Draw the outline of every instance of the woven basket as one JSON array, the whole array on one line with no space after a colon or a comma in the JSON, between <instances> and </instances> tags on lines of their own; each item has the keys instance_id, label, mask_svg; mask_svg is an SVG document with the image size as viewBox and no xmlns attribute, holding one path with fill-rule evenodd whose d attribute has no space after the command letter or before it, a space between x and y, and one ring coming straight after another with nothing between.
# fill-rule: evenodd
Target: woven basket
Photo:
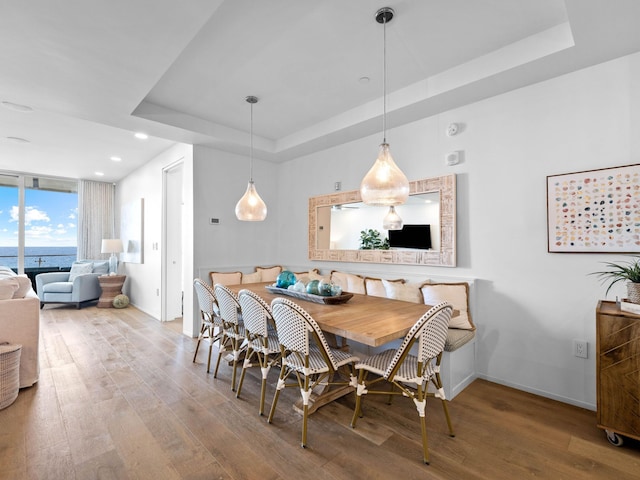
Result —
<instances>
[{"instance_id":1,"label":"woven basket","mask_svg":"<svg viewBox=\"0 0 640 480\"><path fill-rule=\"evenodd\" d=\"M627 290L628 300L632 303L640 304L640 283L627 282Z\"/></svg>"},{"instance_id":2,"label":"woven basket","mask_svg":"<svg viewBox=\"0 0 640 480\"><path fill-rule=\"evenodd\" d=\"M13 403L17 399L19 388L19 372L21 349L21 345L9 344L0 344L0 409L4 409Z\"/></svg>"}]
</instances>

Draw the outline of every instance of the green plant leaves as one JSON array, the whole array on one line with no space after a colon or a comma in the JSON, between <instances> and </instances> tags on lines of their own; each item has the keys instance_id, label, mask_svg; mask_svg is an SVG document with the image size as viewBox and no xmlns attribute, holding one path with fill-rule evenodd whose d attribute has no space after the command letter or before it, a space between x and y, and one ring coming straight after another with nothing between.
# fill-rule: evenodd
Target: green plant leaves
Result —
<instances>
[{"instance_id":1,"label":"green plant leaves","mask_svg":"<svg viewBox=\"0 0 640 480\"><path fill-rule=\"evenodd\" d=\"M602 283L608 283L608 287L605 294L606 295L615 284L619 282L625 282L640 283L640 257L633 257L634 259L628 262L617 263L609 262L602 262L611 270L590 273L595 275L601 279Z\"/></svg>"},{"instance_id":2,"label":"green plant leaves","mask_svg":"<svg viewBox=\"0 0 640 480\"><path fill-rule=\"evenodd\" d=\"M387 238L383 240L379 231L374 229L368 229L360 232L360 245L359 249L366 250L380 249L387 250L389 249L389 242Z\"/></svg>"}]
</instances>

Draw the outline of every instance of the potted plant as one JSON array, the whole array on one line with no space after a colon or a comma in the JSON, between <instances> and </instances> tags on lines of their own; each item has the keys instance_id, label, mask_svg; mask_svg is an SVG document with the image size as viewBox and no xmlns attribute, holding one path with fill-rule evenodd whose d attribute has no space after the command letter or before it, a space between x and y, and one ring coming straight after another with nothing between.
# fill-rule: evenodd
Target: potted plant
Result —
<instances>
[{"instance_id":1,"label":"potted plant","mask_svg":"<svg viewBox=\"0 0 640 480\"><path fill-rule=\"evenodd\" d=\"M387 238L382 241L380 231L371 229L361 231L360 240L360 249L367 250L378 249L389 250L389 242Z\"/></svg>"},{"instance_id":2,"label":"potted plant","mask_svg":"<svg viewBox=\"0 0 640 480\"><path fill-rule=\"evenodd\" d=\"M627 283L627 289L628 301L632 303L640 304L640 256L639 256L628 262L615 263L611 262L603 262L611 269L607 271L595 272L593 274L601 278L603 282L609 282L605 295L608 293L612 286L621 281Z\"/></svg>"}]
</instances>

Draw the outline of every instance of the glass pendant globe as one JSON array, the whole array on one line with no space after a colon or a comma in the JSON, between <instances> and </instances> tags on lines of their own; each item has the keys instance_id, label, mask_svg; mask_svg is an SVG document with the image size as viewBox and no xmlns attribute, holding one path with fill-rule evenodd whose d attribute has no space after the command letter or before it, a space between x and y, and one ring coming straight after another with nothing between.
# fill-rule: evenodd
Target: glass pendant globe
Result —
<instances>
[{"instance_id":1,"label":"glass pendant globe","mask_svg":"<svg viewBox=\"0 0 640 480\"><path fill-rule=\"evenodd\" d=\"M389 146L386 142L380 145L380 151L375 163L362 180L360 188L360 192L363 202L368 205L381 206L388 206L399 205L405 203L409 194L409 183L407 178L394 161L389 150Z\"/></svg>"},{"instance_id":2,"label":"glass pendant globe","mask_svg":"<svg viewBox=\"0 0 640 480\"><path fill-rule=\"evenodd\" d=\"M403 222L401 218L395 210L394 206L390 206L389 211L383 220L383 229L390 230L401 230L403 227Z\"/></svg>"},{"instance_id":3,"label":"glass pendant globe","mask_svg":"<svg viewBox=\"0 0 640 480\"><path fill-rule=\"evenodd\" d=\"M235 209L236 217L242 221L263 221L267 215L267 207L265 203L261 198L257 192L253 181L249 181L246 192L237 203Z\"/></svg>"}]
</instances>

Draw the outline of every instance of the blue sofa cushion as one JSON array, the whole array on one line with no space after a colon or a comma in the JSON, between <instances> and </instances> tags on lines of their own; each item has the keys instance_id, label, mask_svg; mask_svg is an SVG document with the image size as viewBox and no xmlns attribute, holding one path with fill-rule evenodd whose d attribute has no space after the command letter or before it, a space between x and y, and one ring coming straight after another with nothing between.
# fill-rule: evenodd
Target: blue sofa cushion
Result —
<instances>
[{"instance_id":1,"label":"blue sofa cushion","mask_svg":"<svg viewBox=\"0 0 640 480\"><path fill-rule=\"evenodd\" d=\"M72 293L73 287L73 282L53 282L43 285L43 293Z\"/></svg>"},{"instance_id":2,"label":"blue sofa cushion","mask_svg":"<svg viewBox=\"0 0 640 480\"><path fill-rule=\"evenodd\" d=\"M83 274L92 273L93 267L93 262L87 263L74 262L71 267L68 281L71 282L79 275Z\"/></svg>"},{"instance_id":3,"label":"blue sofa cushion","mask_svg":"<svg viewBox=\"0 0 640 480\"><path fill-rule=\"evenodd\" d=\"M106 261L94 261L93 264L93 268L92 273L95 273L101 275L105 275L109 273L109 262L105 260Z\"/></svg>"}]
</instances>

